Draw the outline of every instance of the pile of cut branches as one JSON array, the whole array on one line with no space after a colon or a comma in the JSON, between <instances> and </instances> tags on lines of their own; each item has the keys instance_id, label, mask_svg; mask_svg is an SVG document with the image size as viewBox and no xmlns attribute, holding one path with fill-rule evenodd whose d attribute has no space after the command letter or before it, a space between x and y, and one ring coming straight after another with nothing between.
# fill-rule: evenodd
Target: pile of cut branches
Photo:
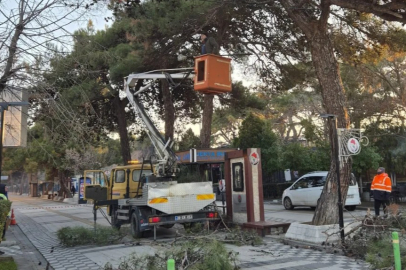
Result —
<instances>
[{"instance_id":1,"label":"pile of cut branches","mask_svg":"<svg viewBox=\"0 0 406 270\"><path fill-rule=\"evenodd\" d=\"M240 268L237 265L236 253L232 251L228 251L221 242L211 239L199 238L201 239L196 239L174 243L171 248L156 252L154 255L147 255L141 256L133 255L123 260L117 268L115 268L109 263L105 265L104 270L157 270L166 269L168 259L174 259L175 263L175 269L184 270L188 269L193 270L236 270Z\"/></svg>"},{"instance_id":2,"label":"pile of cut branches","mask_svg":"<svg viewBox=\"0 0 406 270\"><path fill-rule=\"evenodd\" d=\"M351 256L365 260L373 266L373 269L379 269L387 267L391 267L394 263L394 258L391 235L393 231L398 231L400 242L400 248L402 261L402 265L406 265L406 218L401 214L406 209L401 209L399 205L393 204L388 207L388 212L384 216L378 217L373 216L369 210L367 214L363 219L359 226L352 230L352 233L346 237L345 246L343 249L347 256Z\"/></svg>"},{"instance_id":3,"label":"pile of cut branches","mask_svg":"<svg viewBox=\"0 0 406 270\"><path fill-rule=\"evenodd\" d=\"M210 226L206 223L197 223L192 225L185 230L176 230L176 238L168 242L151 242L151 247L155 244L158 251L153 255L147 255L141 256L133 255L123 260L118 267L114 267L110 264L106 264L104 270L155 270L166 269L167 259L174 259L176 265L175 269L186 270L186 269L195 270L234 270L239 269L237 262L237 252L227 250L225 244L240 245L259 245L263 243L262 238L258 236L256 232L241 230L239 226L235 226L230 229L222 219L220 222L211 227L215 230L209 230Z\"/></svg>"}]
</instances>

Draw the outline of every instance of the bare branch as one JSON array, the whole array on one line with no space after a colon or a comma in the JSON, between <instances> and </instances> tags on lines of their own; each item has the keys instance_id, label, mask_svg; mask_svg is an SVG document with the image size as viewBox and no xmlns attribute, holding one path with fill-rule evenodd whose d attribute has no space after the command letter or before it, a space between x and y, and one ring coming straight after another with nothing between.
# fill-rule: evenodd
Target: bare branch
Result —
<instances>
[{"instance_id":1,"label":"bare branch","mask_svg":"<svg viewBox=\"0 0 406 270\"><path fill-rule=\"evenodd\" d=\"M330 0L322 0L321 3L321 14L319 22L319 26L321 31L325 32L327 28L327 22L329 17L330 11Z\"/></svg>"},{"instance_id":2,"label":"bare branch","mask_svg":"<svg viewBox=\"0 0 406 270\"><path fill-rule=\"evenodd\" d=\"M355 1L351 0L331 0L331 4L339 6L343 8L353 9L358 11L367 13L371 13L385 20L390 21L396 21L406 23L406 3L403 1L390 1L385 4L381 4L381 1L375 1L359 0Z\"/></svg>"}]
</instances>

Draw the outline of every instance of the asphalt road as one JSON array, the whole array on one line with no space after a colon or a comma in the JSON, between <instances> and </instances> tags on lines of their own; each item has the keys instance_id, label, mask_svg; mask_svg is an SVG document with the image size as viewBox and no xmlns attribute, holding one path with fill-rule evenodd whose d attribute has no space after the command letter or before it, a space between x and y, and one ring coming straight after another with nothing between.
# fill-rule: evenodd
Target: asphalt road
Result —
<instances>
[{"instance_id":1,"label":"asphalt road","mask_svg":"<svg viewBox=\"0 0 406 270\"><path fill-rule=\"evenodd\" d=\"M266 202L264 205L265 219L269 221L282 222L287 222L291 223L294 222L308 222L312 220L314 214L314 210L312 210L308 207L296 207L292 210L287 210L280 204ZM361 218L365 216L367 211L366 210L362 210L348 211L344 210L344 222L351 222L357 219Z\"/></svg>"}]
</instances>

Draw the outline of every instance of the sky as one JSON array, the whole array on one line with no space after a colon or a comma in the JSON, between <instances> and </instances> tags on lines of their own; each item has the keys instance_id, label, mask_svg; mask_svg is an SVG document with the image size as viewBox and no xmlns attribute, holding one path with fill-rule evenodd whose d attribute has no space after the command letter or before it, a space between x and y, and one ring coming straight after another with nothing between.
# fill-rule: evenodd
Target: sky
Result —
<instances>
[{"instance_id":1,"label":"sky","mask_svg":"<svg viewBox=\"0 0 406 270\"><path fill-rule=\"evenodd\" d=\"M58 6L50 10L40 22L36 21L27 26L35 29L40 25L49 24L48 29L52 30L50 35L43 35L39 32L33 32L38 35L31 39L21 39L19 46L32 49L30 51L35 50L35 56L47 51L46 42L56 37L64 36L64 42L58 43L58 48L68 52L72 43L72 39L71 35L77 30L87 27L88 21L91 20L95 30L103 30L107 27L112 24L112 21L105 22L105 17L112 17L112 12L108 10L106 2L101 2L98 7L85 11L83 8L72 12L72 8L62 6ZM0 0L0 23L8 21L7 15L15 20L13 23L17 22L18 16L12 16L18 14L19 0L10 0L4 1ZM254 74L244 74L243 69L239 66L233 65L232 81L242 81L247 86L251 85L254 81ZM191 127L196 135L200 135L201 124L190 124L185 127L185 131ZM27 0L32 7L39 3L48 3L56 0L50 0L44 1L38 0ZM23 54L24 61L33 63L36 60L29 54ZM164 122L159 120L158 129L164 130ZM57 18L67 15L66 19L57 20ZM6 24L0 24L0 32L1 34L2 27Z\"/></svg>"}]
</instances>

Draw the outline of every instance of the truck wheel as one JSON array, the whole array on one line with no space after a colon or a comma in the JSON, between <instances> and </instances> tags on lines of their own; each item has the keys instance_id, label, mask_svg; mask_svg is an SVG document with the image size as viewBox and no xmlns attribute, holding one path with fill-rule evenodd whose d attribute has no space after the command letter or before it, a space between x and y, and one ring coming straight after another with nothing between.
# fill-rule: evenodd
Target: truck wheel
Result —
<instances>
[{"instance_id":1,"label":"truck wheel","mask_svg":"<svg viewBox=\"0 0 406 270\"><path fill-rule=\"evenodd\" d=\"M117 214L118 216L117 209L115 208L113 208L111 214L111 226L114 228L119 230L121 228L121 224L120 220L117 219Z\"/></svg>"},{"instance_id":2,"label":"truck wheel","mask_svg":"<svg viewBox=\"0 0 406 270\"><path fill-rule=\"evenodd\" d=\"M142 234L140 230L140 225L139 221L138 216L136 213L137 209L136 211L133 211L131 215L131 232L133 237L137 238L141 238Z\"/></svg>"}]
</instances>

